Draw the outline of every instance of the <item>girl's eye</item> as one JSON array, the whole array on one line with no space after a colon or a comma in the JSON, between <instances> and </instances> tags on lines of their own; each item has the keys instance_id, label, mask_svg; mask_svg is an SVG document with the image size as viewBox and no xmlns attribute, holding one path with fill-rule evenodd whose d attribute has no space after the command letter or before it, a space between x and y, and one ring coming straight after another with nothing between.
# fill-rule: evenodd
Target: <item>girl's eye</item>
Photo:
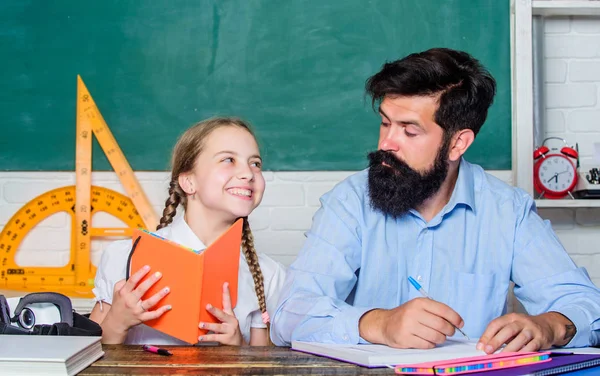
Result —
<instances>
[{"instance_id":1,"label":"girl's eye","mask_svg":"<svg viewBox=\"0 0 600 376\"><path fill-rule=\"evenodd\" d=\"M252 165L257 168L261 168L262 167L262 163L259 161L253 161L255 162L251 162L251 166Z\"/></svg>"},{"instance_id":2,"label":"girl's eye","mask_svg":"<svg viewBox=\"0 0 600 376\"><path fill-rule=\"evenodd\" d=\"M231 157L226 157L228 158L225 158L221 161L225 162L229 162L233 163L234 161L235 160Z\"/></svg>"}]
</instances>

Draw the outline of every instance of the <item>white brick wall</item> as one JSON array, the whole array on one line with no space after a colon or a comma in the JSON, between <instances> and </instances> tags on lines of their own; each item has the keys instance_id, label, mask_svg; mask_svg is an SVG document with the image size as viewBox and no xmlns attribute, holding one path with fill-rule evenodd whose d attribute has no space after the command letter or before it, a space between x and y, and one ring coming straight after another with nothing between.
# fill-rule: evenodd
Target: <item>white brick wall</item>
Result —
<instances>
[{"instance_id":1,"label":"white brick wall","mask_svg":"<svg viewBox=\"0 0 600 376\"><path fill-rule=\"evenodd\" d=\"M351 174L350 172L265 172L267 187L262 204L250 215L257 248L287 265L291 263L302 244L305 232L310 226L313 215L319 204L318 199L320 195L333 187L338 181ZM64 266L68 261L71 218L65 212L52 216L40 223L24 240L17 255L17 261L24 265ZM17 210L37 196L55 188L74 184L74 174L66 172L2 172L0 176L0 231ZM169 172L138 172L136 175L157 213L161 213L167 194ZM93 172L93 184L109 188L121 193L125 193L115 175L107 172ZM92 218L95 227L123 226L117 219L104 213L99 213ZM93 241L92 261L97 264L101 252L109 241Z\"/></svg>"},{"instance_id":2,"label":"white brick wall","mask_svg":"<svg viewBox=\"0 0 600 376\"><path fill-rule=\"evenodd\" d=\"M593 163L593 144L600 141L600 104L598 99L600 95L600 17L557 17L545 19L544 52L546 60L545 74L546 84L546 104L547 132L548 136L557 136L565 138L571 144L578 142L582 165Z\"/></svg>"},{"instance_id":3,"label":"white brick wall","mask_svg":"<svg viewBox=\"0 0 600 376\"><path fill-rule=\"evenodd\" d=\"M545 21L545 33L547 120L547 135L565 137L571 143L578 142L583 164L591 163L593 154L592 144L600 141L600 23L600 18L550 18ZM251 222L255 236L257 248L287 265L291 264L303 242L304 232L309 228L313 214L319 205L318 198L351 172L266 172L267 188L262 205L251 215ZM539 214L552 221L554 228L567 250L578 264L585 267L596 284L600 283L600 209L581 208L577 209L541 209ZM74 175L70 173L28 172L0 172L0 229L21 206L38 195L56 187L74 184ZM47 220L35 229L25 241L17 259L25 265L63 265L67 263L70 219L67 215L58 215ZM141 172L136 174L157 212L161 212L166 195L168 176L166 172L157 173ZM93 184L124 192L114 174L101 172L93 174ZM93 242L92 260L96 263L106 242ZM115 218L93 217L96 224L110 225ZM511 184L510 172L494 173L502 179Z\"/></svg>"},{"instance_id":4,"label":"white brick wall","mask_svg":"<svg viewBox=\"0 0 600 376\"><path fill-rule=\"evenodd\" d=\"M591 165L600 166L600 161L593 160L594 144L600 142L600 17L558 17L544 19L544 41L546 96L546 136L557 136L566 139L570 145L578 143L582 166ZM577 264L585 267L595 283L600 286L600 208L580 208L578 209L541 209L540 214L551 221L564 246Z\"/></svg>"},{"instance_id":5,"label":"white brick wall","mask_svg":"<svg viewBox=\"0 0 600 376\"><path fill-rule=\"evenodd\" d=\"M286 265L293 261L304 241L304 234L310 227L313 215L319 206L319 197L353 172L265 172L267 186L262 204L252 214L250 219L254 234L256 247ZM68 263L71 217L63 212L52 216L42 222L28 234L17 255L17 262L27 265L61 266ZM66 172L59 173L39 172L0 172L0 230L19 208L39 195L55 188L74 184L74 174ZM158 214L162 211L167 195L169 172L138 172L136 175L148 197ZM110 188L121 193L125 193L115 175L107 172L94 172L92 184ZM93 217L93 227L111 227L124 226L117 219L104 213L99 213ZM102 251L110 241L92 241L92 262L97 263ZM510 172L506 171L492 172L500 178L510 183Z\"/></svg>"}]
</instances>

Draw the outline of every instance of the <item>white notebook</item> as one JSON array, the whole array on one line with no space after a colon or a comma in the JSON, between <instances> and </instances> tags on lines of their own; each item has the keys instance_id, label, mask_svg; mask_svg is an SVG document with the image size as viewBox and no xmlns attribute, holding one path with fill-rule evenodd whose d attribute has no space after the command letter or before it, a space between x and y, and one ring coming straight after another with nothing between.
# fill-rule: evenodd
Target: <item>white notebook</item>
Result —
<instances>
[{"instance_id":1,"label":"white notebook","mask_svg":"<svg viewBox=\"0 0 600 376\"><path fill-rule=\"evenodd\" d=\"M75 375L104 355L101 344L101 337L67 336L32 335L0 335L0 374L5 375Z\"/></svg>"},{"instance_id":2,"label":"white notebook","mask_svg":"<svg viewBox=\"0 0 600 376\"><path fill-rule=\"evenodd\" d=\"M600 354L600 348L594 347L585 347L581 348L554 348L550 349L550 351L558 353L563 353L584 354Z\"/></svg>"},{"instance_id":3,"label":"white notebook","mask_svg":"<svg viewBox=\"0 0 600 376\"><path fill-rule=\"evenodd\" d=\"M292 349L295 350L331 358L367 367L380 367L391 366L401 364L412 364L445 360L474 356L486 355L485 352L476 349L476 340L448 339L445 343L433 349L424 350L414 349L397 349L382 345L359 345L327 344L311 342L292 341Z\"/></svg>"}]
</instances>

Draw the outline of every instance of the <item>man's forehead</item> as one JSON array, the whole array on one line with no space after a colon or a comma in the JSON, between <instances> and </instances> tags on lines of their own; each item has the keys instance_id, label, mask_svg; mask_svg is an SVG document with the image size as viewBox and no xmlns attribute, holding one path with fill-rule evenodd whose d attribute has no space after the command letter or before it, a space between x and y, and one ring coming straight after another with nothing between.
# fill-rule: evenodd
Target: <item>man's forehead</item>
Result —
<instances>
[{"instance_id":1,"label":"man's forehead","mask_svg":"<svg viewBox=\"0 0 600 376\"><path fill-rule=\"evenodd\" d=\"M392 121L405 122L418 122L420 123L433 121L438 105L434 97L402 97L388 98L386 97L380 104L379 111L382 115L388 118Z\"/></svg>"}]
</instances>

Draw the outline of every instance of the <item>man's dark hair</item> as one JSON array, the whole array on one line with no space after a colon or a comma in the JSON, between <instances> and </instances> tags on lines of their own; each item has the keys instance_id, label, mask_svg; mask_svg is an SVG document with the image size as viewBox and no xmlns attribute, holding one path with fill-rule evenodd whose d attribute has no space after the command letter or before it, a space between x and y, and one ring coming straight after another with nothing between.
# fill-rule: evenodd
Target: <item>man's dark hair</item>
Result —
<instances>
[{"instance_id":1,"label":"man's dark hair","mask_svg":"<svg viewBox=\"0 0 600 376\"><path fill-rule=\"evenodd\" d=\"M380 72L369 78L366 83L366 91L372 98L372 108L387 96L439 96L439 106L434 116L434 121L443 128L447 137L462 129L471 129L476 136L487 117L487 112L493 101L496 89L496 81L480 62L467 53L445 48L435 48L426 51L409 55L399 60L384 64Z\"/></svg>"}]
</instances>

